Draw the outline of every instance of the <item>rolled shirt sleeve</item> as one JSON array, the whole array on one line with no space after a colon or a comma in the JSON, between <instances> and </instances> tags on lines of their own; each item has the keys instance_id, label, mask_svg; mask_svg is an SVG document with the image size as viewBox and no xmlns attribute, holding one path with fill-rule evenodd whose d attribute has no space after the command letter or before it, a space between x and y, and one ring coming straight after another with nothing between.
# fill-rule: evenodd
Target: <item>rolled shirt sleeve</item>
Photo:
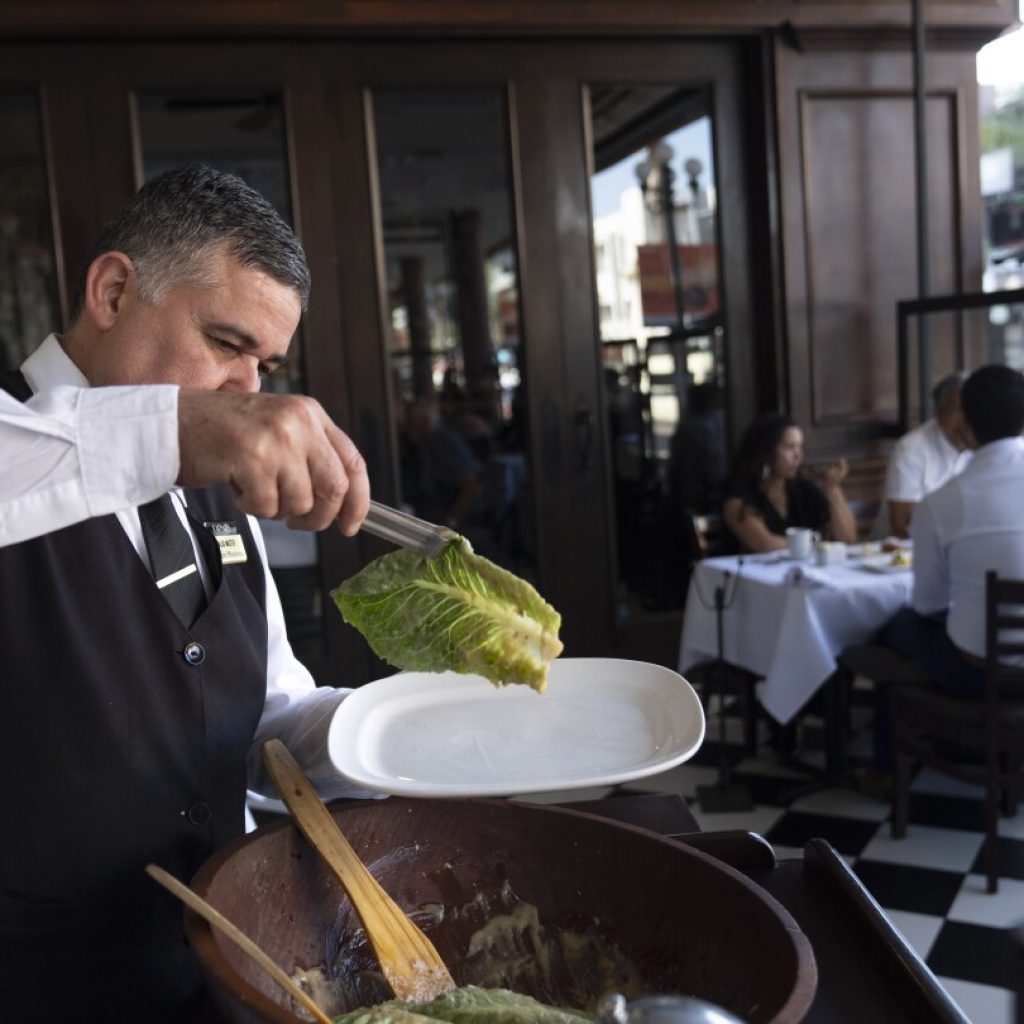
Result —
<instances>
[{"instance_id":1,"label":"rolled shirt sleeve","mask_svg":"<svg viewBox=\"0 0 1024 1024\"><path fill-rule=\"evenodd\" d=\"M0 476L0 545L19 543L87 519L148 502L171 488L179 471L178 419L178 387L170 385L88 388L63 386L41 391L23 403L0 390L0 450L4 459Z\"/></svg>"},{"instance_id":2,"label":"rolled shirt sleeve","mask_svg":"<svg viewBox=\"0 0 1024 1024\"><path fill-rule=\"evenodd\" d=\"M920 501L924 495L923 483L924 471L922 454L914 446L906 443L898 443L893 450L887 467L885 485L885 497L887 501L908 502L915 503Z\"/></svg>"}]
</instances>

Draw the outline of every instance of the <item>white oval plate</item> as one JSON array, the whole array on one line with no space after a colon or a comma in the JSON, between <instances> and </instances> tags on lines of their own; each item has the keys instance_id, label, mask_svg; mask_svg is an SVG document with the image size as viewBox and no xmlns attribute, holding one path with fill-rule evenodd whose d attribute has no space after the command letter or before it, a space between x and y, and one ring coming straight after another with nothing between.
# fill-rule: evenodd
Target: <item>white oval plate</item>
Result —
<instances>
[{"instance_id":1,"label":"white oval plate","mask_svg":"<svg viewBox=\"0 0 1024 1024\"><path fill-rule=\"evenodd\" d=\"M333 718L328 740L329 754L338 771L362 788L406 797L502 796L621 783L666 770L692 757L703 740L705 724L700 700L685 679L667 668L642 662L596 658L565 659L552 662L546 693L540 694L520 684L497 689L481 677L451 673L403 673L362 686L343 701Z\"/></svg>"}]
</instances>

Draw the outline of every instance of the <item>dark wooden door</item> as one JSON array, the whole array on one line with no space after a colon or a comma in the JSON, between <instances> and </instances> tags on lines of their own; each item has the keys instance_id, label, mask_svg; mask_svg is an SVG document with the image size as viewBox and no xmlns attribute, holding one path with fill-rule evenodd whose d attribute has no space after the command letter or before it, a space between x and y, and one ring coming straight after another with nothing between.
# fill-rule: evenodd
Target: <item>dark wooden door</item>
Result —
<instances>
[{"instance_id":1,"label":"dark wooden door","mask_svg":"<svg viewBox=\"0 0 1024 1024\"><path fill-rule=\"evenodd\" d=\"M382 249L382 186L387 176L374 161L395 157L375 141L380 97L403 90L411 97L450 94L453 114L470 94L496 90L505 97L509 200L512 204L522 355L529 433L527 457L533 488L536 576L543 593L563 612L567 654L625 654L672 662L681 618L681 602L651 611L634 606L624 615L615 598L620 590L616 501L596 294L591 179L594 164L591 101L593 89L623 86L704 94L714 123L722 324L727 327L723 359L730 421L745 423L753 407L759 332L752 313L752 268L743 47L727 43L475 43L361 44L346 48L329 70L328 105L337 112L332 165L351 175L342 189L347 214L339 217L337 251L344 252L354 237L376 255L377 294L367 292L367 261L343 260L340 290L354 318L349 335L384 338L389 328ZM389 369L383 357L387 345L359 345L358 356L367 385L356 399L363 436L393 447L387 462L394 465L395 430L387 418ZM684 569L653 548L652 571L670 573ZM357 149L368 153L367 173L345 158Z\"/></svg>"}]
</instances>

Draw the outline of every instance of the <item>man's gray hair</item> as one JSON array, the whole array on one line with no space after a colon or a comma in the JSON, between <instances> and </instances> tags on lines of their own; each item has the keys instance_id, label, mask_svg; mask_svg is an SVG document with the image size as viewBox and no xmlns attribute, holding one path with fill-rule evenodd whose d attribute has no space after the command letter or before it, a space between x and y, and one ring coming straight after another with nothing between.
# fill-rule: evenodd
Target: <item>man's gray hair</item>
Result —
<instances>
[{"instance_id":1,"label":"man's gray hair","mask_svg":"<svg viewBox=\"0 0 1024 1024\"><path fill-rule=\"evenodd\" d=\"M189 164L163 173L145 184L104 228L88 256L73 295L71 323L78 319L84 305L85 277L92 262L105 252L119 251L132 259L140 298L146 303L156 303L169 287L180 284L201 285L209 281L209 259L223 244L241 266L258 270L296 291L304 311L308 302L310 279L304 251L294 232L265 198L237 177L200 164Z\"/></svg>"},{"instance_id":2,"label":"man's gray hair","mask_svg":"<svg viewBox=\"0 0 1024 1024\"><path fill-rule=\"evenodd\" d=\"M968 375L965 371L958 371L944 377L933 387L931 395L933 411L943 410L961 390Z\"/></svg>"}]
</instances>

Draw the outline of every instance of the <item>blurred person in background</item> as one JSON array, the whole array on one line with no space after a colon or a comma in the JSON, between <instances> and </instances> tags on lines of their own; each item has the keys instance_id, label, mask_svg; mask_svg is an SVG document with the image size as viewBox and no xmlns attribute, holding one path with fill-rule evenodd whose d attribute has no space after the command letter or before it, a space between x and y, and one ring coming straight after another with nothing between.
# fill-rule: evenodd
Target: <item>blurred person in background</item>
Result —
<instances>
[{"instance_id":1,"label":"blurred person in background","mask_svg":"<svg viewBox=\"0 0 1024 1024\"><path fill-rule=\"evenodd\" d=\"M953 476L963 470L970 458L967 443L966 427L961 406L961 389L967 374L956 373L943 378L932 390L933 416L903 436L893 448L888 464L885 483L885 499L887 510L888 532L902 539L908 538L914 509L924 496L940 487Z\"/></svg>"},{"instance_id":2,"label":"blurred person in background","mask_svg":"<svg viewBox=\"0 0 1024 1024\"><path fill-rule=\"evenodd\" d=\"M720 388L711 382L690 387L687 396L687 409L672 438L668 470L669 493L677 509L704 512L716 510L721 506L721 488L727 469L725 417Z\"/></svg>"},{"instance_id":3,"label":"blurred person in background","mask_svg":"<svg viewBox=\"0 0 1024 1024\"><path fill-rule=\"evenodd\" d=\"M814 529L830 540L852 543L857 539L856 521L843 493L842 484L848 473L847 461L842 458L831 463L820 472L818 482L801 473L804 461L803 434L797 423L786 415L770 414L758 417L747 429L741 439L729 478L724 485L723 520L741 550L757 553L787 548L786 530L792 526Z\"/></svg>"},{"instance_id":4,"label":"blurred person in background","mask_svg":"<svg viewBox=\"0 0 1024 1024\"><path fill-rule=\"evenodd\" d=\"M458 530L474 509L480 489L480 467L463 437L442 423L437 398L431 394L414 399L403 406L399 426L401 453L401 491L403 503L411 507L414 515L429 522L441 524Z\"/></svg>"},{"instance_id":5,"label":"blurred person in background","mask_svg":"<svg viewBox=\"0 0 1024 1024\"><path fill-rule=\"evenodd\" d=\"M1000 365L988 365L973 372L963 385L962 395L967 437L974 454L968 466L922 500L913 517L910 534L914 544L913 571L914 582L911 605L897 613L880 634L879 641L922 665L934 679L937 687L960 696L983 697L985 670L964 655L984 658L986 649L985 576L990 569L1012 579L1024 578L1024 439L1024 379L1019 372Z\"/></svg>"}]
</instances>

